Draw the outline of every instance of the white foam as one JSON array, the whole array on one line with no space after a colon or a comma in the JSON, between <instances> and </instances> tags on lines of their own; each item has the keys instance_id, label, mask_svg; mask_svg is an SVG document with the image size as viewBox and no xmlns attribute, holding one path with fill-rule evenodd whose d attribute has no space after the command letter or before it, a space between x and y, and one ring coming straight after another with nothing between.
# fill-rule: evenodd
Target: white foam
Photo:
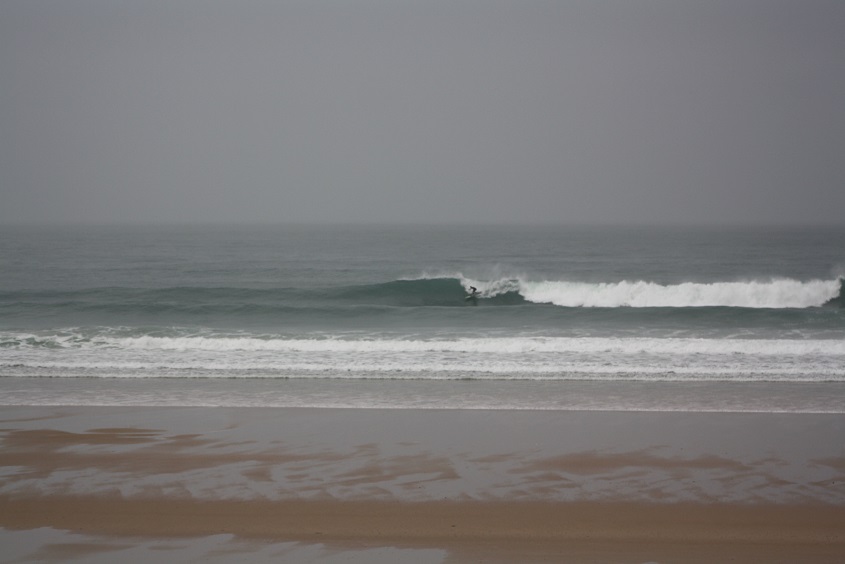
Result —
<instances>
[{"instance_id":1,"label":"white foam","mask_svg":"<svg viewBox=\"0 0 845 564\"><path fill-rule=\"evenodd\" d=\"M525 278L503 278L488 280L474 279L459 273L453 275L468 291L470 286L476 287L484 299L510 292L519 292L528 302L547 303L567 307L725 307L766 308L773 309L819 307L837 296L840 289L840 279L802 281L784 278L761 280L704 283L694 282L667 285L641 280L599 283L553 280L536 281Z\"/></svg>"},{"instance_id":2,"label":"white foam","mask_svg":"<svg viewBox=\"0 0 845 564\"><path fill-rule=\"evenodd\" d=\"M839 283L835 280L816 280L804 282L789 279L765 281L701 283L684 283L676 285L663 285L643 281L593 284L569 282L522 282L521 287L524 296L528 301L574 307L697 307L718 306L760 308L803 308L820 306L838 295Z\"/></svg>"},{"instance_id":3,"label":"white foam","mask_svg":"<svg viewBox=\"0 0 845 564\"><path fill-rule=\"evenodd\" d=\"M71 340L55 346L22 346L5 348L0 370L3 375L40 375L73 376L81 375L194 377L199 376L241 377L270 377L426 379L477 378L514 379L722 380L845 381L845 341L838 339L713 339L691 338L532 337L470 338L434 340L388 338L352 339L348 338L296 339L251 336L119 337L100 336L89 340Z\"/></svg>"},{"instance_id":4,"label":"white foam","mask_svg":"<svg viewBox=\"0 0 845 564\"><path fill-rule=\"evenodd\" d=\"M685 338L536 337L462 338L450 340L378 339L298 339L235 337L164 337L143 336L127 338L99 338L83 345L150 350L194 351L252 351L366 353L436 352L481 353L495 355L515 353L537 353L692 354L726 355L741 354L760 356L773 355L830 355L845 356L845 341L830 339L789 340L785 339L719 339Z\"/></svg>"},{"instance_id":5,"label":"white foam","mask_svg":"<svg viewBox=\"0 0 845 564\"><path fill-rule=\"evenodd\" d=\"M341 353L412 353L436 352L479 353L494 355L521 353L542 353L685 354L779 356L845 355L845 339L785 339L602 337L488 337L445 339L368 338L286 338L275 336L205 336L159 337L155 336L115 337L104 335L85 338L66 334L51 336L24 335L4 335L2 340L19 342L17 347L7 347L6 351L31 348L34 341L43 349L109 349L118 354L120 350L149 351L243 351Z\"/></svg>"}]
</instances>

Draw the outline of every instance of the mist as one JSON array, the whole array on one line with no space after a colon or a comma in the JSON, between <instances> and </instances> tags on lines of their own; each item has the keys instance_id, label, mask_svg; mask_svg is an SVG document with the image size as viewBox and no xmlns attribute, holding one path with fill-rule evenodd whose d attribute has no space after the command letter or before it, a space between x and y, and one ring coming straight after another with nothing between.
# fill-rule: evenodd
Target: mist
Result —
<instances>
[{"instance_id":1,"label":"mist","mask_svg":"<svg viewBox=\"0 0 845 564\"><path fill-rule=\"evenodd\" d=\"M7 0L0 4L0 216L2 223L288 222L349 223L843 224L845 204L845 3L834 1L486 1L203 1Z\"/></svg>"}]
</instances>

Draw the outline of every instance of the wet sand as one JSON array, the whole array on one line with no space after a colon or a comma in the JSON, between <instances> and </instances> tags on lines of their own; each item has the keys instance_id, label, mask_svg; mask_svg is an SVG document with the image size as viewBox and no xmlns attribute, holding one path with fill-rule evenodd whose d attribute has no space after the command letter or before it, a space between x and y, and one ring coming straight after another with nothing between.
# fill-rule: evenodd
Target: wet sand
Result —
<instances>
[{"instance_id":1,"label":"wet sand","mask_svg":"<svg viewBox=\"0 0 845 564\"><path fill-rule=\"evenodd\" d=\"M0 522L5 546L28 538L34 551L58 561L78 550L91 555L136 549L153 539L182 538L196 547L223 537L251 543L292 543L327 547L322 559L288 554L286 561L322 561L331 553L373 561L396 561L397 553L361 552L389 547L410 551L401 560L442 561L708 562L735 559L746 562L838 562L845 559L845 422L843 415L300 409L245 408L134 408L3 407L0 413ZM69 531L74 541L32 540L32 531ZM247 548L223 551L215 544L218 561L237 561Z\"/></svg>"}]
</instances>

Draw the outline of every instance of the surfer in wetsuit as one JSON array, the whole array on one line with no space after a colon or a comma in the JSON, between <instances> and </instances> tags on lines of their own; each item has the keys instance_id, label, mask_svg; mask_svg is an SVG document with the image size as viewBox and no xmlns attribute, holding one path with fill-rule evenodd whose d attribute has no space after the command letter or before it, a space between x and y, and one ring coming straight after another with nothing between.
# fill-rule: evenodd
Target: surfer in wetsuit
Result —
<instances>
[{"instance_id":1,"label":"surfer in wetsuit","mask_svg":"<svg viewBox=\"0 0 845 564\"><path fill-rule=\"evenodd\" d=\"M471 291L469 295L465 297L465 301L471 305L477 305L478 301L478 291L474 286L470 286Z\"/></svg>"},{"instance_id":2,"label":"surfer in wetsuit","mask_svg":"<svg viewBox=\"0 0 845 564\"><path fill-rule=\"evenodd\" d=\"M469 287L470 291L469 296L465 297L464 301L471 305L478 305L478 289L474 286Z\"/></svg>"}]
</instances>

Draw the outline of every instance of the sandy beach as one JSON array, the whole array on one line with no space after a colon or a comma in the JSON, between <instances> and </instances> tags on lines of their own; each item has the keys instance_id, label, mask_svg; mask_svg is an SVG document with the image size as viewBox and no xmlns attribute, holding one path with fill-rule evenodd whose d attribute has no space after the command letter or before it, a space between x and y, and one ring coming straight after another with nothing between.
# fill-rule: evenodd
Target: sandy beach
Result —
<instances>
[{"instance_id":1,"label":"sandy beach","mask_svg":"<svg viewBox=\"0 0 845 564\"><path fill-rule=\"evenodd\" d=\"M7 561L35 555L46 560L114 558L143 561L148 551L170 550L174 559L187 560L188 553L216 561L281 558L285 561L368 561L473 562L507 561L538 562L705 562L733 560L747 562L838 562L845 558L845 419L841 415L528 411L46 407L4 407L0 413L0 524Z\"/></svg>"}]
</instances>

